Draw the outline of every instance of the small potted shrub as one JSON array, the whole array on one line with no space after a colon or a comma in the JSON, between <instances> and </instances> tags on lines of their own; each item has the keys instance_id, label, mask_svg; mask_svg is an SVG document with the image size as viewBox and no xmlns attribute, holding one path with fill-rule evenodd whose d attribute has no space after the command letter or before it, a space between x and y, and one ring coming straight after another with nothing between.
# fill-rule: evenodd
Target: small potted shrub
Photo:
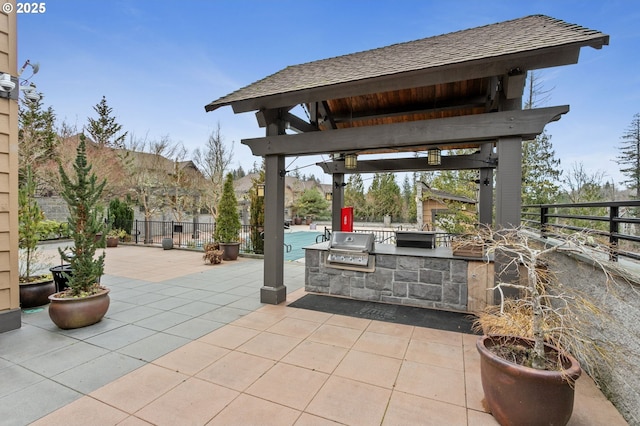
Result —
<instances>
[{"instance_id":1,"label":"small potted shrub","mask_svg":"<svg viewBox=\"0 0 640 426\"><path fill-rule=\"evenodd\" d=\"M28 308L43 305L49 303L48 296L56 292L56 287L51 274L33 273L41 267L40 256L38 249L38 243L40 239L40 224L43 218L43 214L35 200L35 183L31 168L27 166L25 181L18 193L19 205L19 239L18 243L20 271L19 270L20 303L22 308Z\"/></svg>"},{"instance_id":2,"label":"small potted shrub","mask_svg":"<svg viewBox=\"0 0 640 426\"><path fill-rule=\"evenodd\" d=\"M554 238L553 242L543 241L521 229L502 229L498 231L487 229L479 233L477 240L482 241L486 255L500 260L500 268L519 279L500 280L493 289L501 296L499 305L488 307L477 315L476 328L485 334L477 340L477 346L481 359L481 376L486 406L501 425L540 424L564 425L569 421L573 408L575 382L581 374L581 367L578 361L595 364L610 350L607 346L588 337L588 329L601 321L596 304L584 296L564 286L553 269L552 255L557 252L577 253L590 259L602 272L607 285L613 282L612 274L582 241L585 237L580 234ZM517 292L516 297L506 298L507 289ZM596 368L589 364L589 370Z\"/></svg>"},{"instance_id":3,"label":"small potted shrub","mask_svg":"<svg viewBox=\"0 0 640 426\"><path fill-rule=\"evenodd\" d=\"M204 252L203 259L207 264L213 265L221 263L223 259L223 250L220 249L220 245L217 243L207 243L204 247Z\"/></svg>"},{"instance_id":4,"label":"small potted shrub","mask_svg":"<svg viewBox=\"0 0 640 426\"><path fill-rule=\"evenodd\" d=\"M126 231L117 228L113 228L108 231L106 238L106 247L117 247L119 241L123 240L127 235Z\"/></svg>"},{"instance_id":5,"label":"small potted shrub","mask_svg":"<svg viewBox=\"0 0 640 426\"><path fill-rule=\"evenodd\" d=\"M58 327L65 329L84 327L100 321L107 312L109 305L109 290L100 285L100 278L103 274L105 253L96 256L97 248L104 247L103 219L99 213L99 200L107 181L98 182L97 177L91 170L92 166L87 162L85 136L81 135L74 166L74 174L69 177L60 164L59 169L62 186L61 194L69 207L69 234L75 244L66 250L59 249L62 259L70 264L71 273L68 277L68 289L49 296L51 303L48 314Z\"/></svg>"},{"instance_id":6,"label":"small potted shrub","mask_svg":"<svg viewBox=\"0 0 640 426\"><path fill-rule=\"evenodd\" d=\"M218 213L215 225L214 237L215 241L219 243L220 247L223 251L223 260L236 260L239 254L239 233L242 226L239 219L237 198L236 198L233 187L233 177L230 172L225 179L223 191L218 207Z\"/></svg>"}]
</instances>

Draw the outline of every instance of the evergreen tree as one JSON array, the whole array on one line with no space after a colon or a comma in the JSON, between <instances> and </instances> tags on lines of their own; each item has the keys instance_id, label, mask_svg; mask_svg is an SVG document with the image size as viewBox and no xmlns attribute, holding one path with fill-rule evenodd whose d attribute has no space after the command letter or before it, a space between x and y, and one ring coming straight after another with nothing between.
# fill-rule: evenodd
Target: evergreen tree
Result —
<instances>
[{"instance_id":1,"label":"evergreen tree","mask_svg":"<svg viewBox=\"0 0 640 426\"><path fill-rule=\"evenodd\" d=\"M627 185L628 188L635 191L635 198L640 199L640 112L634 115L630 125L622 136L623 143L619 148L621 155L617 156L617 163L624 166L620 170L627 179L620 183Z\"/></svg>"},{"instance_id":2,"label":"evergreen tree","mask_svg":"<svg viewBox=\"0 0 640 426\"><path fill-rule=\"evenodd\" d=\"M354 173L349 176L347 184L344 191L344 205L354 207L354 217L362 218L367 216L367 205L364 192L364 186L362 176L358 173Z\"/></svg>"},{"instance_id":3,"label":"evergreen tree","mask_svg":"<svg viewBox=\"0 0 640 426\"><path fill-rule=\"evenodd\" d=\"M388 172L384 173L379 173L375 175L370 188L367 194L371 211L371 217L375 220L381 220L386 214L396 220L400 217L402 209L402 198L400 189L395 180L395 174Z\"/></svg>"},{"instance_id":4,"label":"evergreen tree","mask_svg":"<svg viewBox=\"0 0 640 426\"><path fill-rule=\"evenodd\" d=\"M115 198L109 204L109 209L108 213L109 217L109 222L113 230L114 229L119 229L124 230L127 234L131 234L134 218L134 211L127 203Z\"/></svg>"},{"instance_id":5,"label":"evergreen tree","mask_svg":"<svg viewBox=\"0 0 640 426\"><path fill-rule=\"evenodd\" d=\"M417 215L416 190L415 179L411 182L408 175L405 175L405 178L403 182L402 194L403 198L403 219L408 222L412 223L416 221Z\"/></svg>"},{"instance_id":6,"label":"evergreen tree","mask_svg":"<svg viewBox=\"0 0 640 426\"><path fill-rule=\"evenodd\" d=\"M552 145L550 136L544 131L534 139L523 142L522 163L522 204L546 204L556 202L560 186L559 184L562 172L559 168L560 160L555 158L555 152ZM532 109L545 102L550 96L550 90L544 90L538 72L530 72L528 76L528 96L523 109Z\"/></svg>"},{"instance_id":7,"label":"evergreen tree","mask_svg":"<svg viewBox=\"0 0 640 426\"><path fill-rule=\"evenodd\" d=\"M67 203L69 210L69 216L68 220L70 235L74 242L73 246L69 248L71 255L64 250L58 249L63 260L70 263L72 272L68 282L71 296L76 297L95 293L98 289L99 277L103 274L105 253L95 257L97 247L104 247L105 238L103 222L98 206L106 181L98 183L96 174L92 170L92 166L88 163L86 155L86 143L84 135L81 135L74 166L74 173L70 178L60 164L59 170L63 189L61 195Z\"/></svg>"},{"instance_id":8,"label":"evergreen tree","mask_svg":"<svg viewBox=\"0 0 640 426\"><path fill-rule=\"evenodd\" d=\"M46 180L45 174L42 168L44 164L52 160L57 160L59 156L57 150L59 142L55 129L55 114L53 109L50 105L45 111L43 108L42 99L35 102L21 102L18 116L19 124L18 140L19 142L19 181L24 183L27 167L31 167L36 188L41 187L41 180Z\"/></svg>"},{"instance_id":9,"label":"evergreen tree","mask_svg":"<svg viewBox=\"0 0 640 426\"><path fill-rule=\"evenodd\" d=\"M254 253L260 254L264 253L264 242L262 233L264 226L264 197L259 197L258 195L257 188L259 184L264 184L265 180L265 173L264 168L260 172L257 178L252 178L252 187L249 193L250 205L250 213L251 239Z\"/></svg>"},{"instance_id":10,"label":"evergreen tree","mask_svg":"<svg viewBox=\"0 0 640 426\"><path fill-rule=\"evenodd\" d=\"M214 235L216 242L223 243L239 242L239 233L242 227L238 213L238 205L233 186L233 177L231 173L228 173L225 179L222 195L217 209L218 215L216 219Z\"/></svg>"},{"instance_id":11,"label":"evergreen tree","mask_svg":"<svg viewBox=\"0 0 640 426\"><path fill-rule=\"evenodd\" d=\"M329 204L317 188L311 188L303 191L299 198L297 199L295 207L298 214L302 217L309 216L313 218L320 216L325 216L328 214Z\"/></svg>"},{"instance_id":12,"label":"evergreen tree","mask_svg":"<svg viewBox=\"0 0 640 426\"><path fill-rule=\"evenodd\" d=\"M89 117L88 122L87 131L94 141L101 147L107 146L113 148L124 148L126 136L128 132L121 133L122 126L116 122L116 118L112 116L113 110L107 103L106 97L104 95L101 101L93 107L94 111L98 114L97 120Z\"/></svg>"},{"instance_id":13,"label":"evergreen tree","mask_svg":"<svg viewBox=\"0 0 640 426\"><path fill-rule=\"evenodd\" d=\"M559 168L560 164L560 160L555 158L555 152L552 147L551 140L551 136L547 134L546 130L533 140L524 141L523 146L522 181L522 200L523 204L547 204L556 202L560 186L559 183L562 172Z\"/></svg>"}]
</instances>

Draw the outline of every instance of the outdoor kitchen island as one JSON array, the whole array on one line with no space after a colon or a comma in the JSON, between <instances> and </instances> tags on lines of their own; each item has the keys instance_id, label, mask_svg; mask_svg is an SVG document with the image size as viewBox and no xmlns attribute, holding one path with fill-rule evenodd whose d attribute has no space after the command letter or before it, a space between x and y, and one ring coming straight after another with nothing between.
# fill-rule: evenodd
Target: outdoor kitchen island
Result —
<instances>
[{"instance_id":1,"label":"outdoor kitchen island","mask_svg":"<svg viewBox=\"0 0 640 426\"><path fill-rule=\"evenodd\" d=\"M479 258L454 256L450 247L423 248L415 247L399 247L394 244L371 244L368 248L358 244L352 248L354 256L345 249L345 244L339 246L334 239L335 234L349 234L361 239L363 234L333 232L332 240L305 247L305 291L344 297L353 299L467 312L476 311L491 302L490 293L487 289L493 285L493 263ZM349 264L349 260L335 261L336 257L349 259L355 258L360 262L361 251L370 257L368 264Z\"/></svg>"}]
</instances>

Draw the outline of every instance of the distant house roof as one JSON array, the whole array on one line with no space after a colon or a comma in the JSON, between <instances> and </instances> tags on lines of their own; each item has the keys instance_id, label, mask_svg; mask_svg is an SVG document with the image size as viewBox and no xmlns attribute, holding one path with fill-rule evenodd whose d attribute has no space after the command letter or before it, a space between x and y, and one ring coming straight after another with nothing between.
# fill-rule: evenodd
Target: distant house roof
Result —
<instances>
[{"instance_id":1,"label":"distant house roof","mask_svg":"<svg viewBox=\"0 0 640 426\"><path fill-rule=\"evenodd\" d=\"M192 170L198 174L202 174L193 161L189 160L177 161L163 156L163 155L117 148L107 147L103 148L110 150L115 154L120 153L125 153L136 165L141 167L161 169L168 174L174 174L176 169L181 170ZM80 133L66 138L61 143L77 145L79 143ZM85 135L86 144L89 149L98 149L99 145Z\"/></svg>"},{"instance_id":2,"label":"distant house roof","mask_svg":"<svg viewBox=\"0 0 640 426\"><path fill-rule=\"evenodd\" d=\"M319 184L314 180L302 180L292 176L285 176L285 186L295 193L302 192L307 189L318 188L322 191L325 188L320 184ZM235 180L234 183L234 191L239 195L248 193L253 185L253 179L258 177L258 173L249 173L243 177Z\"/></svg>"},{"instance_id":3,"label":"distant house roof","mask_svg":"<svg viewBox=\"0 0 640 426\"><path fill-rule=\"evenodd\" d=\"M477 201L468 197L454 194L444 191L431 188L430 186L423 182L420 183L423 187L423 194L428 196L429 199L454 201L461 202L469 204L477 204Z\"/></svg>"},{"instance_id":4,"label":"distant house roof","mask_svg":"<svg viewBox=\"0 0 640 426\"><path fill-rule=\"evenodd\" d=\"M609 35L543 15L532 15L526 17L422 39L288 67L216 100L205 106L207 112L235 102L324 87L345 83L389 76L420 70L441 68L479 60L484 60L569 45L600 47L609 43Z\"/></svg>"}]
</instances>

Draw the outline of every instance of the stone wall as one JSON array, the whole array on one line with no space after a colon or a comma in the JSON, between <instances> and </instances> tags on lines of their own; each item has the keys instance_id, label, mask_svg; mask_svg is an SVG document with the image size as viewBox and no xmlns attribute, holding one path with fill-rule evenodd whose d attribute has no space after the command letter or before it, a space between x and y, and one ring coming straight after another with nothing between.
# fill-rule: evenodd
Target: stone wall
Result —
<instances>
[{"instance_id":1,"label":"stone wall","mask_svg":"<svg viewBox=\"0 0 640 426\"><path fill-rule=\"evenodd\" d=\"M67 222L69 214L68 208L66 203L62 197L56 196L50 197L43 197L35 198L40 208L44 215L47 220L53 220L59 222Z\"/></svg>"},{"instance_id":2,"label":"stone wall","mask_svg":"<svg viewBox=\"0 0 640 426\"><path fill-rule=\"evenodd\" d=\"M640 277L632 271L638 270L638 265L623 259L626 279L617 279L617 283L606 283L602 269L594 265L592 260L560 253L555 253L552 263L560 281L566 285L575 288L588 297L601 312L592 318L586 318L585 331L590 338L598 341L611 343L615 350L608 355L616 362L612 369L605 363L599 365L600 374L597 378L605 394L614 404L630 425L640 425Z\"/></svg>"},{"instance_id":3,"label":"stone wall","mask_svg":"<svg viewBox=\"0 0 640 426\"><path fill-rule=\"evenodd\" d=\"M328 251L307 249L305 257L305 290L313 292L349 297L355 299L461 311L467 311L467 274L468 264L467 260L408 256L385 254L376 254L376 267L374 272L370 273L340 269L326 266L325 262Z\"/></svg>"},{"instance_id":4,"label":"stone wall","mask_svg":"<svg viewBox=\"0 0 640 426\"><path fill-rule=\"evenodd\" d=\"M66 222L68 218L68 208L66 203L62 197L58 196L53 196L49 197L39 197L36 200L42 211L46 219L61 222ZM151 220L156 221L170 221L174 220L173 215L159 211L154 215ZM138 206L134 206L134 220L144 221L144 214ZM212 223L212 219L210 215L199 215L199 223ZM193 215L185 213L183 221L188 222L193 221Z\"/></svg>"}]
</instances>

